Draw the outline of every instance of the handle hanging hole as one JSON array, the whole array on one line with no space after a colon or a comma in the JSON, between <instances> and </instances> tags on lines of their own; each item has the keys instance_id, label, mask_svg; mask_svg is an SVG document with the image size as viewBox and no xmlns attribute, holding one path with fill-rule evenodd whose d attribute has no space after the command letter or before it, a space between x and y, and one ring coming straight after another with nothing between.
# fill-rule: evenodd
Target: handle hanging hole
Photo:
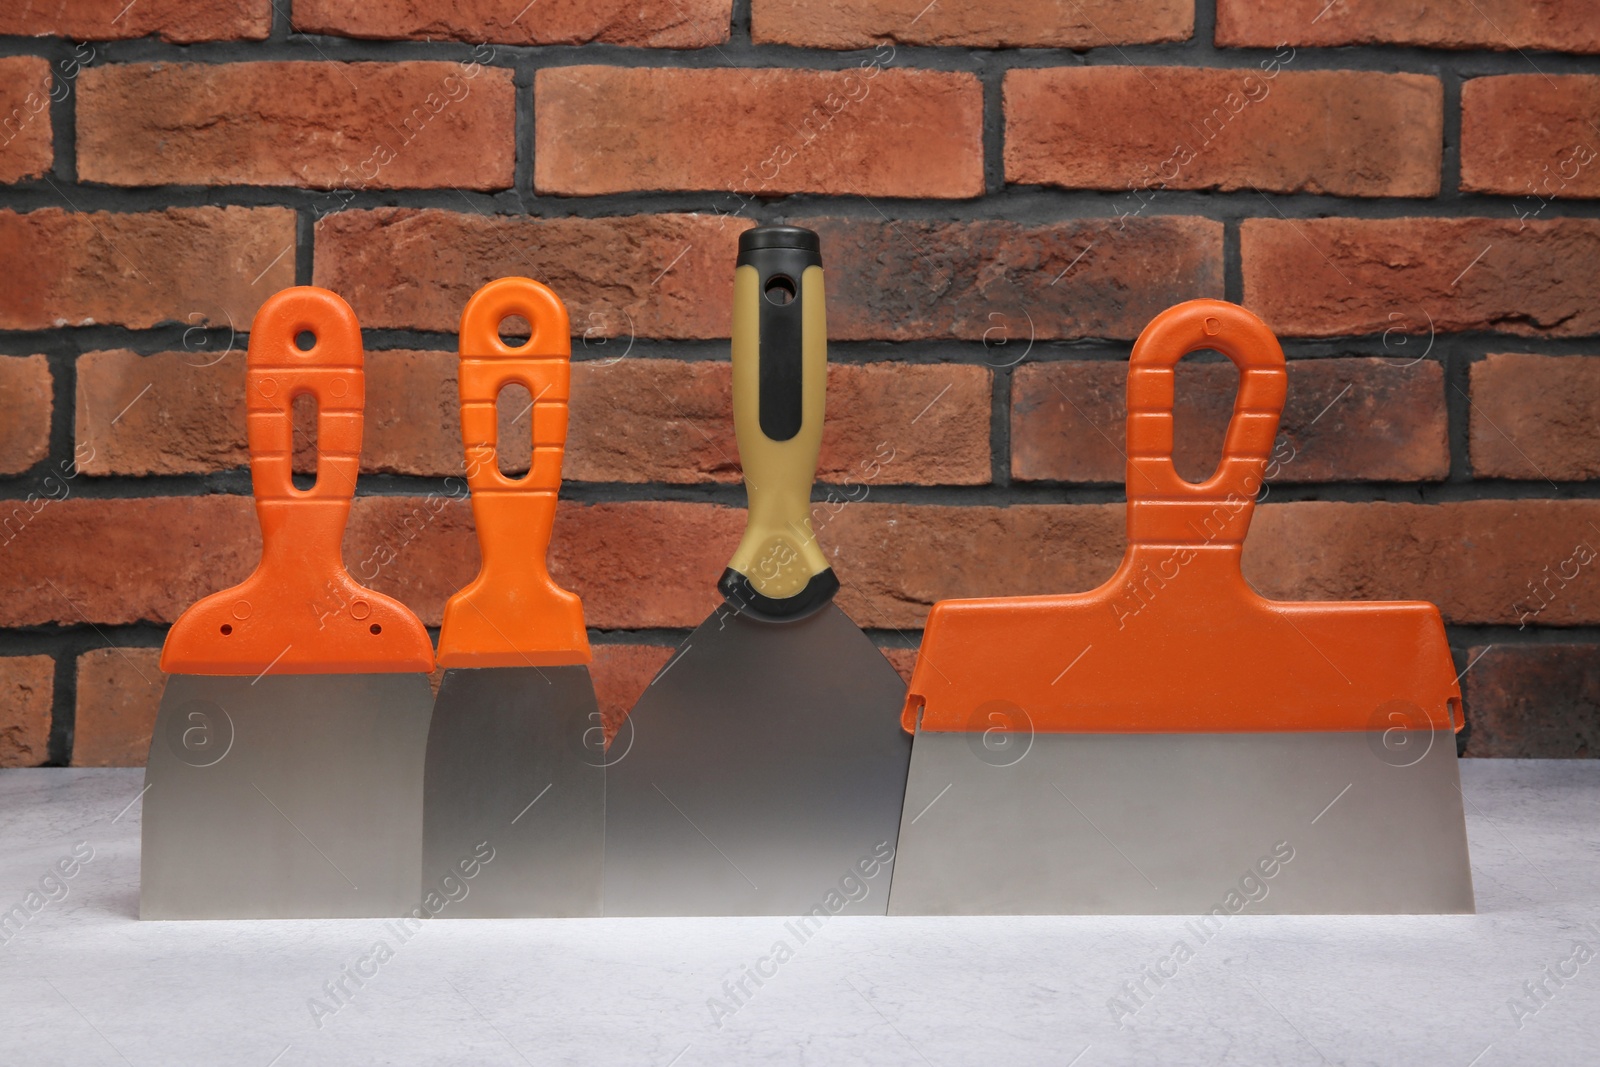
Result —
<instances>
[{"instance_id":1,"label":"handle hanging hole","mask_svg":"<svg viewBox=\"0 0 1600 1067\"><path fill-rule=\"evenodd\" d=\"M507 478L519 477L529 472L532 455L533 427L539 413L533 397L525 385L519 382L509 382L501 388L496 398L497 434L496 456L500 473Z\"/></svg>"},{"instance_id":2,"label":"handle hanging hole","mask_svg":"<svg viewBox=\"0 0 1600 1067\"><path fill-rule=\"evenodd\" d=\"M316 334L312 331L308 330L301 330L295 335L294 342L297 349L304 353L308 353L316 346L317 340Z\"/></svg>"},{"instance_id":3,"label":"handle hanging hole","mask_svg":"<svg viewBox=\"0 0 1600 1067\"><path fill-rule=\"evenodd\" d=\"M1227 430L1239 385L1239 372L1231 360L1213 350L1202 349L1189 354L1174 366L1173 461L1179 477L1192 484L1200 484L1210 479L1219 468Z\"/></svg>"},{"instance_id":4,"label":"handle hanging hole","mask_svg":"<svg viewBox=\"0 0 1600 1067\"><path fill-rule=\"evenodd\" d=\"M794 281L786 275L776 274L768 278L765 284L765 295L769 302L780 306L787 305L796 299L798 290Z\"/></svg>"},{"instance_id":5,"label":"handle hanging hole","mask_svg":"<svg viewBox=\"0 0 1600 1067\"><path fill-rule=\"evenodd\" d=\"M531 326L527 319L520 315L510 315L501 320L498 327L498 335L502 343L511 348L520 348L527 344L531 336Z\"/></svg>"},{"instance_id":6,"label":"handle hanging hole","mask_svg":"<svg viewBox=\"0 0 1600 1067\"><path fill-rule=\"evenodd\" d=\"M295 489L301 492L308 492L315 487L319 468L319 459L317 453L318 425L318 407L316 395L309 393L300 393L294 397L291 406L291 414L293 429L293 446L292 483Z\"/></svg>"},{"instance_id":7,"label":"handle hanging hole","mask_svg":"<svg viewBox=\"0 0 1600 1067\"><path fill-rule=\"evenodd\" d=\"M220 633L224 636L228 636L232 634L233 628L231 624L222 624L220 627Z\"/></svg>"},{"instance_id":8,"label":"handle hanging hole","mask_svg":"<svg viewBox=\"0 0 1600 1067\"><path fill-rule=\"evenodd\" d=\"M374 635L378 635L382 633L382 628L380 624L374 623L369 626L369 632Z\"/></svg>"}]
</instances>

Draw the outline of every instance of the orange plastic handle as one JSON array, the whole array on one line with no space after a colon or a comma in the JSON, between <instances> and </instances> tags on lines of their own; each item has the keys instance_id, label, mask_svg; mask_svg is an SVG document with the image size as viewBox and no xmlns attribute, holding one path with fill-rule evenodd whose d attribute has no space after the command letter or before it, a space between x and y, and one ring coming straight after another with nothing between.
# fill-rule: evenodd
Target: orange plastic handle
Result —
<instances>
[{"instance_id":1,"label":"orange plastic handle","mask_svg":"<svg viewBox=\"0 0 1600 1067\"><path fill-rule=\"evenodd\" d=\"M1262 321L1237 306L1218 301L1194 301L1157 316L1140 336L1130 358L1127 392L1127 532L1134 544L1188 544L1198 546L1242 546L1270 456L1287 391L1285 362L1279 342ZM1220 463L1210 478L1198 484L1184 480L1173 464L1173 417L1176 363L1192 352L1208 348L1226 355L1239 369L1239 385ZM1217 506L1230 503L1243 505L1218 517Z\"/></svg>"},{"instance_id":2,"label":"orange plastic handle","mask_svg":"<svg viewBox=\"0 0 1600 1067\"><path fill-rule=\"evenodd\" d=\"M565 306L549 287L528 278L506 277L481 287L463 310L459 334L459 390L468 479L481 554L479 575L447 602L440 635L438 661L444 667L554 666L589 663L591 656L580 597L559 587L548 574L547 559L561 479L570 390L570 324ZM531 469L526 476L511 479L501 472L498 457L498 397L504 386L521 383L534 398L530 413L533 442ZM513 348L500 339L500 324L511 316L521 316L532 326L529 341Z\"/></svg>"},{"instance_id":3,"label":"orange plastic handle","mask_svg":"<svg viewBox=\"0 0 1600 1067\"><path fill-rule=\"evenodd\" d=\"M905 730L987 732L991 730L1088 733L1460 730L1460 695L1439 611L1428 603L1288 603L1263 599L1245 581L1239 568L1244 539L1268 463L1287 387L1282 350L1266 325L1243 308L1217 300L1195 300L1164 311L1140 334L1129 363L1127 442L1128 548L1115 576L1088 593L939 602L931 610L901 720ZM1240 368L1241 381L1218 470L1202 484L1185 482L1172 465L1174 366L1184 355L1203 347L1222 351Z\"/></svg>"},{"instance_id":4,"label":"orange plastic handle","mask_svg":"<svg viewBox=\"0 0 1600 1067\"><path fill-rule=\"evenodd\" d=\"M364 402L363 351L359 325L351 308L334 292L307 286L280 291L262 305L251 328L247 358L247 433L256 506L263 537L263 558L247 581L194 603L171 627L163 649L160 668L169 673L228 675L403 672L431 670L433 648L422 622L400 602L359 585L344 568L341 546L359 468ZM293 404L299 395L313 395L317 405L317 482L304 492L292 486ZM304 332L315 337L310 350L300 350L295 339Z\"/></svg>"}]
</instances>

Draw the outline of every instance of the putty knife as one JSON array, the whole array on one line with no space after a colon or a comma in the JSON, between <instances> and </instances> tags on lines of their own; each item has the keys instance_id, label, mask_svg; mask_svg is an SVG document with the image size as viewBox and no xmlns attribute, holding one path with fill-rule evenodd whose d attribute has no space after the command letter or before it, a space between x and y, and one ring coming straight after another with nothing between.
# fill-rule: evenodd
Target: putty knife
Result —
<instances>
[{"instance_id":1,"label":"putty knife","mask_svg":"<svg viewBox=\"0 0 1600 1067\"><path fill-rule=\"evenodd\" d=\"M570 334L567 310L551 289L531 279L512 277L493 281L474 294L463 312L459 332L461 421L482 565L476 579L448 600L440 633L438 661L445 668L429 731L425 783L423 889L435 890L460 873L485 842L494 856L467 885L467 893L440 914L455 917L590 916L599 915L605 802L604 745L599 712L587 665L591 657L580 599L551 581L546 558L555 515L567 427L570 380ZM531 468L524 477L507 477L500 469L496 401L503 387L516 383L529 390L533 443ZM531 325L531 338L518 347L505 344L499 334L501 321L519 315Z\"/></svg>"},{"instance_id":2,"label":"putty knife","mask_svg":"<svg viewBox=\"0 0 1600 1067\"><path fill-rule=\"evenodd\" d=\"M1470 913L1474 906L1453 734L1462 727L1459 692L1439 611L1428 603L1287 603L1260 598L1240 575L1241 551L1287 392L1279 343L1259 318L1230 303L1198 299L1163 312L1140 334L1129 364L1127 445L1128 549L1117 573L1099 589L1081 594L940 602L931 610L903 714L915 741L889 909L891 914L1204 913ZM1240 384L1221 463L1203 484L1183 481L1171 462L1174 366L1185 354L1216 349L1238 365Z\"/></svg>"},{"instance_id":3,"label":"putty knife","mask_svg":"<svg viewBox=\"0 0 1600 1067\"><path fill-rule=\"evenodd\" d=\"M363 351L357 318L345 302L327 290L299 286L274 295L260 309L251 328L247 359L247 412L252 481L263 540L262 560L247 581L193 604L170 628L160 666L168 674L147 762L143 805L140 915L148 919L397 916L417 906L420 877L423 756L431 704L432 645L422 623L403 604L355 583L342 564L341 545L359 467L364 407ZM314 487L303 491L292 486L293 403L300 394L316 398L317 472ZM295 340L308 334L315 340L306 351Z\"/></svg>"},{"instance_id":4,"label":"putty knife","mask_svg":"<svg viewBox=\"0 0 1600 1067\"><path fill-rule=\"evenodd\" d=\"M895 717L905 691L899 676L868 638L831 602L839 584L812 532L809 501L823 428L826 364L826 325L821 257L816 233L795 227L763 226L742 233L735 274L732 339L734 421L749 503L746 532L718 586L725 600L689 637L651 682L608 750L604 910L606 915L726 915L884 913L910 747Z\"/></svg>"}]
</instances>

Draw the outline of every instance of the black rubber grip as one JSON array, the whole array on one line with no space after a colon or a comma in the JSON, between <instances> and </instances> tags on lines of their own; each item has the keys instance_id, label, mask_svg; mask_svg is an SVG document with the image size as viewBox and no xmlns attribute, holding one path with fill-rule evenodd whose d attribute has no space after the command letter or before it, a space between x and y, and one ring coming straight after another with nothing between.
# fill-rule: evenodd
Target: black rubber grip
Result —
<instances>
[{"instance_id":1,"label":"black rubber grip","mask_svg":"<svg viewBox=\"0 0 1600 1067\"><path fill-rule=\"evenodd\" d=\"M807 267L821 265L819 237L813 231L791 226L761 226L741 233L737 266L753 265L758 273L758 420L762 434L775 441L787 441L797 435L803 423L803 274Z\"/></svg>"},{"instance_id":2,"label":"black rubber grip","mask_svg":"<svg viewBox=\"0 0 1600 1067\"><path fill-rule=\"evenodd\" d=\"M829 604L839 589L839 581L830 567L812 576L803 590L794 596L781 599L770 598L756 591L747 577L730 568L725 570L717 586L727 603L737 612L765 622L791 622L807 617Z\"/></svg>"}]
</instances>

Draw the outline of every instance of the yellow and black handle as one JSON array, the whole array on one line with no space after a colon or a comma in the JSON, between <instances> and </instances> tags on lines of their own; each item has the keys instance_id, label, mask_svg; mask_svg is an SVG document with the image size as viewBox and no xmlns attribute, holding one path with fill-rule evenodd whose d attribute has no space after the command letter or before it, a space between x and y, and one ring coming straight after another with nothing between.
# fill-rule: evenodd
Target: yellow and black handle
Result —
<instances>
[{"instance_id":1,"label":"yellow and black handle","mask_svg":"<svg viewBox=\"0 0 1600 1067\"><path fill-rule=\"evenodd\" d=\"M748 498L748 519L744 535L719 583L719 589L733 608L767 622L800 619L825 606L838 590L838 582L812 532L810 496L817 466L823 429L827 366L825 297L819 238L812 230L768 224L741 233L735 274L732 331L732 386L735 430Z\"/></svg>"}]
</instances>

